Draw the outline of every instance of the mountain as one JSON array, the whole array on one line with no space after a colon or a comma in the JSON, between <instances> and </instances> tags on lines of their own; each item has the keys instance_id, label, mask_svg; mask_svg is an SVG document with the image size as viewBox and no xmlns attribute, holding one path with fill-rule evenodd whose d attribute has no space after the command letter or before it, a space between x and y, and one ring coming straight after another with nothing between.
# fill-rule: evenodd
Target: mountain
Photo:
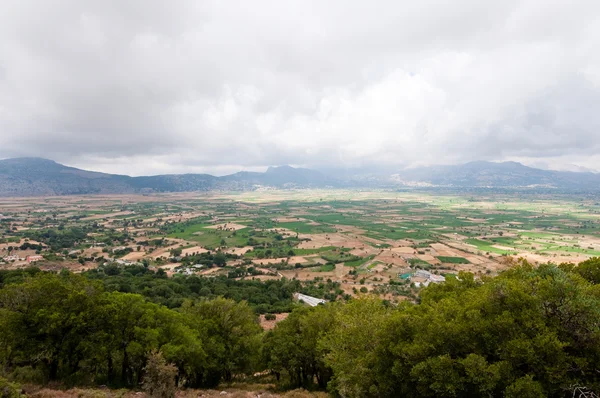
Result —
<instances>
[{"instance_id":1,"label":"mountain","mask_svg":"<svg viewBox=\"0 0 600 398\"><path fill-rule=\"evenodd\" d=\"M0 196L39 196L91 194L171 192L226 190L250 190L262 186L280 188L320 188L341 186L339 182L314 170L295 168L289 166L271 167L264 173L250 172L240 172L222 177L218 177L206 174L180 174L134 177L88 171L66 166L50 160L38 158L17 158L13 159L0 160Z\"/></svg>"},{"instance_id":2,"label":"mountain","mask_svg":"<svg viewBox=\"0 0 600 398\"><path fill-rule=\"evenodd\" d=\"M103 193L114 193L129 192L130 186L128 182L131 177L86 171L62 165L51 160L36 158L17 158L0 161L0 196L30 196L53 195L65 195Z\"/></svg>"},{"instance_id":3,"label":"mountain","mask_svg":"<svg viewBox=\"0 0 600 398\"><path fill-rule=\"evenodd\" d=\"M266 172L250 172L244 171L221 177L204 174L180 174L134 177L88 171L66 166L50 160L37 158L0 159L0 196L39 196L93 194L205 191L220 190L224 191L253 190L260 187L289 188L390 188L413 187L489 188L544 188L565 190L600 191L600 174L589 172L571 172L536 169L514 162L499 163L479 161L458 165L421 167L392 172L383 172L379 170L354 170L350 173L337 173L336 177L314 170L289 166L269 167Z\"/></svg>"},{"instance_id":4,"label":"mountain","mask_svg":"<svg viewBox=\"0 0 600 398\"><path fill-rule=\"evenodd\" d=\"M407 169L399 173L396 177L397 182L407 185L418 184L426 184L434 186L457 187L501 187L505 188L542 187L579 190L597 190L600 183L600 174L588 172L576 172L545 170L529 167L517 162L503 162L499 163L479 161L459 165L443 166L435 166Z\"/></svg>"}]
</instances>

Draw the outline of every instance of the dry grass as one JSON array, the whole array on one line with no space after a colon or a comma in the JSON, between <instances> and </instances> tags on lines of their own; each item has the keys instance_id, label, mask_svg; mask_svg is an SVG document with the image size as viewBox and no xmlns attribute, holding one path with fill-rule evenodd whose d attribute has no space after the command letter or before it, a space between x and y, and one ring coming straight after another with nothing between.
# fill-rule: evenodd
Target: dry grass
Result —
<instances>
[{"instance_id":1,"label":"dry grass","mask_svg":"<svg viewBox=\"0 0 600 398\"><path fill-rule=\"evenodd\" d=\"M302 389L298 389L285 392L273 392L274 386L271 384L235 384L234 386L216 390L201 390L193 389L179 390L176 394L176 398L226 397L229 398L326 398L330 396L324 392L312 392ZM65 390L60 388L32 386L24 386L24 390L28 397L35 398L141 398L147 395L142 392L124 389L114 390L106 388L74 388Z\"/></svg>"}]
</instances>

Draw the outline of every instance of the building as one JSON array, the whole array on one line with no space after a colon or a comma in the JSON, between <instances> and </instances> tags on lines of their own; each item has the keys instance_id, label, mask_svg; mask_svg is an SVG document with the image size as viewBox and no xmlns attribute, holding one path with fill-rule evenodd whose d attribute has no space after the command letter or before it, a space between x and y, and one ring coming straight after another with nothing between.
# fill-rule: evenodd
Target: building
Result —
<instances>
[{"instance_id":1,"label":"building","mask_svg":"<svg viewBox=\"0 0 600 398\"><path fill-rule=\"evenodd\" d=\"M416 287L420 287L427 286L431 283L441 283L446 281L445 277L441 275L437 275L425 270L418 270L410 277Z\"/></svg>"},{"instance_id":2,"label":"building","mask_svg":"<svg viewBox=\"0 0 600 398\"><path fill-rule=\"evenodd\" d=\"M42 255L30 255L32 256L27 256L26 259L27 262L30 263L42 260L44 259Z\"/></svg>"},{"instance_id":3,"label":"building","mask_svg":"<svg viewBox=\"0 0 600 398\"><path fill-rule=\"evenodd\" d=\"M429 279L432 274L428 271L419 269L414 273L414 277L419 277Z\"/></svg>"},{"instance_id":4,"label":"building","mask_svg":"<svg viewBox=\"0 0 600 398\"><path fill-rule=\"evenodd\" d=\"M302 301L312 307L315 307L320 304L325 304L327 300L320 299L306 295L299 293L297 293L293 295L298 301Z\"/></svg>"}]
</instances>

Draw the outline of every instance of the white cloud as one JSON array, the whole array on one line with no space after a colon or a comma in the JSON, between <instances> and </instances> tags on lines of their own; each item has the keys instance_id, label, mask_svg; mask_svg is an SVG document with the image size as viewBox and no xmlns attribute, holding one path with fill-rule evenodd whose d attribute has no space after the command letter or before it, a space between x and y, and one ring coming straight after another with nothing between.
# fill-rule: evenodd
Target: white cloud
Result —
<instances>
[{"instance_id":1,"label":"white cloud","mask_svg":"<svg viewBox=\"0 0 600 398\"><path fill-rule=\"evenodd\" d=\"M595 154L600 148L600 55L600 4L593 1L551 1L537 0L494 2L464 0L443 4L433 1L407 3L391 2L327 1L255 2L233 1L194 2L65 0L49 3L24 0L7 2L0 19L0 157L42 156L83 167L124 173L201 172L225 173L239 168L261 169L270 164L292 164L320 167L375 165L401 166L461 162L480 159L496 160L515 159L567 167L572 164L600 170L600 161Z\"/></svg>"}]
</instances>

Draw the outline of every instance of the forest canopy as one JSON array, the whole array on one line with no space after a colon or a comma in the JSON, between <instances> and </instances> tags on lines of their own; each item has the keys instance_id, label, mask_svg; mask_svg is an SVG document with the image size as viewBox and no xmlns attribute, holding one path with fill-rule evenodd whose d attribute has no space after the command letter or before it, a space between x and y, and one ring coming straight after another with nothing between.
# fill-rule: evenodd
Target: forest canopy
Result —
<instances>
[{"instance_id":1,"label":"forest canopy","mask_svg":"<svg viewBox=\"0 0 600 398\"><path fill-rule=\"evenodd\" d=\"M597 278L600 268L600 259L594 258L577 267L570 264L533 266L523 260L498 276L475 280L472 274L464 273L444 284L430 286L422 291L418 303L405 302L397 307L368 294L346 302L337 302L313 308L298 307L272 330L265 332L260 328L256 313L246 302L221 297L184 299L180 306L170 309L139 294L107 290L101 280L64 272L59 274L32 272L19 278L4 278L0 294L0 366L10 379L35 382L60 381L67 384L139 385L150 354L156 351L177 368L177 383L181 386L214 386L242 375L267 370L284 385L323 388L343 397L385 397L408 396L453 397L491 396L522 397L563 397L577 386L600 391L600 286Z\"/></svg>"}]
</instances>

